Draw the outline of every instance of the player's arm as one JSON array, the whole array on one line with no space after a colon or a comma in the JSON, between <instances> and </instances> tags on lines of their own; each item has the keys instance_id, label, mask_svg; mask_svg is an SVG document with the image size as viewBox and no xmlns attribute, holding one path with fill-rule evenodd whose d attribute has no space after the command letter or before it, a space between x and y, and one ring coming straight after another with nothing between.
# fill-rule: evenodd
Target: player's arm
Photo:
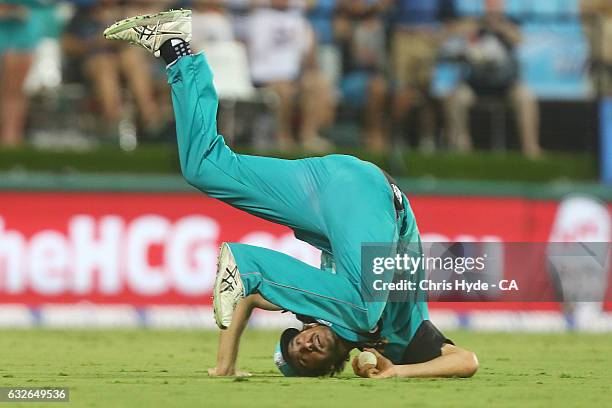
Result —
<instances>
[{"instance_id":1,"label":"player's arm","mask_svg":"<svg viewBox=\"0 0 612 408\"><path fill-rule=\"evenodd\" d=\"M216 367L208 370L209 375L214 376L221 376L250 375L247 373L236 371L236 364L240 341L243 332L246 327L253 310L256 308L273 311L282 310L266 300L258 294L254 294L242 299L238 304L233 314L232 323L228 329L221 331L219 341Z\"/></svg>"},{"instance_id":2,"label":"player's arm","mask_svg":"<svg viewBox=\"0 0 612 408\"><path fill-rule=\"evenodd\" d=\"M355 357L352 364L355 374L367 378L388 378L392 377L409 378L452 377L470 377L474 375L478 368L478 361L476 355L471 351L449 344L445 344L441 349L441 356L423 363L403 365L395 365L388 359L381 355L378 351L371 349L367 349L375 354L377 358L377 366L374 368L359 368Z\"/></svg>"}]
</instances>

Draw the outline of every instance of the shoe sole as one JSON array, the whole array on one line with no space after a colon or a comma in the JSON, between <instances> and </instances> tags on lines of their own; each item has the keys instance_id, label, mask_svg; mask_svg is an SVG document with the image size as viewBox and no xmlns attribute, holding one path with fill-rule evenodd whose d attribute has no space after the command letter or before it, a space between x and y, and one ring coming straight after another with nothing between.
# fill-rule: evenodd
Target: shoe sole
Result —
<instances>
[{"instance_id":1,"label":"shoe sole","mask_svg":"<svg viewBox=\"0 0 612 408\"><path fill-rule=\"evenodd\" d=\"M189 18L192 14L191 10L174 10L172 11L162 12L154 14L144 15L129 18L115 23L104 31L103 35L107 37L138 26L155 24L159 22L162 23L174 22L182 18Z\"/></svg>"},{"instance_id":2,"label":"shoe sole","mask_svg":"<svg viewBox=\"0 0 612 408\"><path fill-rule=\"evenodd\" d=\"M222 276L225 270L228 266L232 269L237 266L233 255L229 246L224 243L220 249L217 266L217 274L215 280L213 291L213 304L215 321L218 327L223 330L227 329L229 326L224 326L220 313L221 308L220 301L220 296L218 296L222 282ZM225 268L220 268L222 264Z\"/></svg>"}]
</instances>

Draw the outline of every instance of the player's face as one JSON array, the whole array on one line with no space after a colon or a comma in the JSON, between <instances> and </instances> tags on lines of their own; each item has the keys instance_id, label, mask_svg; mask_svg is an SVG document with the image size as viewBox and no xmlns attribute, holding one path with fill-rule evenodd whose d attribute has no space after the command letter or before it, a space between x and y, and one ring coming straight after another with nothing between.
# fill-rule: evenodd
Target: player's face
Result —
<instances>
[{"instance_id":1,"label":"player's face","mask_svg":"<svg viewBox=\"0 0 612 408\"><path fill-rule=\"evenodd\" d=\"M293 365L301 371L306 372L314 371L323 364L328 364L333 359L336 348L336 338L330 329L325 326L315 326L304 330L299 334L293 338L288 347L288 352Z\"/></svg>"}]
</instances>

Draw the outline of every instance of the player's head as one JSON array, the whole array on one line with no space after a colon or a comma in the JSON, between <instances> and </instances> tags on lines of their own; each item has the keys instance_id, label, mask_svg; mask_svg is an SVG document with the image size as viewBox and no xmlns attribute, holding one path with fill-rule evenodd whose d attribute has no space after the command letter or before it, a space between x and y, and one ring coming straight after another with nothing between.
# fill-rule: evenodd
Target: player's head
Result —
<instances>
[{"instance_id":1,"label":"player's head","mask_svg":"<svg viewBox=\"0 0 612 408\"><path fill-rule=\"evenodd\" d=\"M287 329L282 333L280 341L277 345L274 358L275 363L284 376L302 376L313 377L333 375L342 371L352 347L338 336L327 326L316 324L304 325L303 330Z\"/></svg>"}]
</instances>

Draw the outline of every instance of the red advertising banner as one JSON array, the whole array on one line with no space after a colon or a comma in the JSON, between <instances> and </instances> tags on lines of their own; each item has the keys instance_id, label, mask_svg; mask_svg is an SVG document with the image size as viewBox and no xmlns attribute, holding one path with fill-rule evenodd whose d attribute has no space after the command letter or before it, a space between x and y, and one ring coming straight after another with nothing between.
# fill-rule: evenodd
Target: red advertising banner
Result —
<instances>
[{"instance_id":1,"label":"red advertising banner","mask_svg":"<svg viewBox=\"0 0 612 408\"><path fill-rule=\"evenodd\" d=\"M241 242L265 247L286 253L314 265L318 265L319 255L315 249L295 239L287 228L264 221L199 194L183 193L31 193L0 193L0 302L35 306L43 304L66 304L85 301L95 304L166 305L210 305L211 289L216 267L216 254L222 241ZM543 242L567 240L609 242L611 205L570 199L566 202L536 201L519 198L416 196L410 199L424 242ZM537 307L550 308L543 303Z\"/></svg>"}]
</instances>

